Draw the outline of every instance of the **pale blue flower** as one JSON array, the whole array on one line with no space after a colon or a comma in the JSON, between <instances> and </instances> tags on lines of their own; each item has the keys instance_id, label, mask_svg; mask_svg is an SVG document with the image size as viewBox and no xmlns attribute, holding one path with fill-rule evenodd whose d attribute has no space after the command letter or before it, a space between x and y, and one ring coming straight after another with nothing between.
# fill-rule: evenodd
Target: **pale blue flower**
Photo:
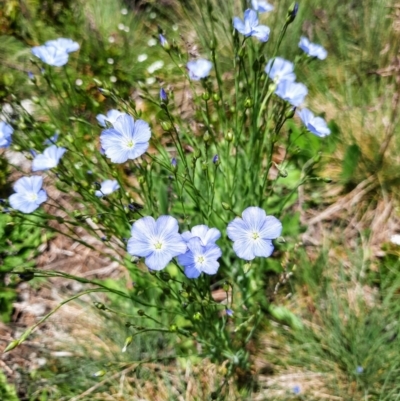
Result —
<instances>
[{"instance_id":1,"label":"pale blue flower","mask_svg":"<svg viewBox=\"0 0 400 401\"><path fill-rule=\"evenodd\" d=\"M327 51L320 45L312 43L305 37L301 37L299 44L299 46L305 53L311 57L315 57L321 60L322 60L326 59L327 55Z\"/></svg>"},{"instance_id":2,"label":"pale blue flower","mask_svg":"<svg viewBox=\"0 0 400 401\"><path fill-rule=\"evenodd\" d=\"M219 230L215 228L210 228L206 225L198 225L193 227L192 227L191 231L187 231L182 234L182 238L187 242L194 237L198 237L201 241L201 245L205 246L213 244L220 238L221 234Z\"/></svg>"},{"instance_id":3,"label":"pale blue flower","mask_svg":"<svg viewBox=\"0 0 400 401\"><path fill-rule=\"evenodd\" d=\"M228 224L227 231L228 236L234 243L233 248L237 256L242 259L250 261L257 257L268 257L272 254L274 247L272 243L272 239L276 239L280 236L282 229L282 225L280 221L273 216L267 216L264 210L258 207L249 207L242 212L242 218L238 217Z\"/></svg>"},{"instance_id":4,"label":"pale blue flower","mask_svg":"<svg viewBox=\"0 0 400 401\"><path fill-rule=\"evenodd\" d=\"M298 114L306 128L312 133L320 137L324 137L330 134L331 132L327 125L326 121L320 117L315 117L311 111L305 108L298 112Z\"/></svg>"},{"instance_id":5,"label":"pale blue flower","mask_svg":"<svg viewBox=\"0 0 400 401\"><path fill-rule=\"evenodd\" d=\"M34 176L30 177L23 177L16 181L13 188L16 193L10 196L9 201L12 208L25 213L30 213L37 209L39 205L47 200L47 196L46 191L42 189L43 179L41 176Z\"/></svg>"},{"instance_id":6,"label":"pale blue flower","mask_svg":"<svg viewBox=\"0 0 400 401\"><path fill-rule=\"evenodd\" d=\"M185 253L178 256L178 261L184 268L184 272L187 277L192 279L194 278L198 278L202 272L211 275L216 274L219 267L217 260L221 257L222 253L221 249L216 245L212 243L208 245L204 246L202 240L198 237L192 237L187 243L188 251Z\"/></svg>"},{"instance_id":7,"label":"pale blue flower","mask_svg":"<svg viewBox=\"0 0 400 401\"><path fill-rule=\"evenodd\" d=\"M284 59L280 57L275 58L270 60L265 68L266 73L274 82L278 84L280 82L285 80L293 82L295 81L296 77L294 73L294 67L293 63Z\"/></svg>"},{"instance_id":8,"label":"pale blue flower","mask_svg":"<svg viewBox=\"0 0 400 401\"><path fill-rule=\"evenodd\" d=\"M43 154L39 154L33 159L32 166L32 171L48 170L57 166L61 158L66 151L66 149L61 147L57 147L56 145L52 145L44 150Z\"/></svg>"},{"instance_id":9,"label":"pale blue flower","mask_svg":"<svg viewBox=\"0 0 400 401\"><path fill-rule=\"evenodd\" d=\"M263 25L259 25L258 17L257 12L251 9L247 9L244 14L244 18L243 22L239 17L233 17L233 25L236 30L240 33L247 37L252 36L256 37L262 42L267 42L269 38L270 28Z\"/></svg>"},{"instance_id":10,"label":"pale blue flower","mask_svg":"<svg viewBox=\"0 0 400 401\"><path fill-rule=\"evenodd\" d=\"M230 317L232 317L234 314L233 310L228 308L228 309L225 310L226 315Z\"/></svg>"},{"instance_id":11,"label":"pale blue flower","mask_svg":"<svg viewBox=\"0 0 400 401\"><path fill-rule=\"evenodd\" d=\"M267 2L268 1L262 0L251 0L251 5L254 10L260 13L273 11L274 8L275 7Z\"/></svg>"},{"instance_id":12,"label":"pale blue flower","mask_svg":"<svg viewBox=\"0 0 400 401\"><path fill-rule=\"evenodd\" d=\"M292 390L294 391L292 392L296 395L300 394L301 392L301 387L299 385L295 385Z\"/></svg>"},{"instance_id":13,"label":"pale blue flower","mask_svg":"<svg viewBox=\"0 0 400 401\"><path fill-rule=\"evenodd\" d=\"M97 115L96 118L100 126L105 127L107 127L106 122L107 120L112 126L117 119L117 118L125 114L115 109L112 109L108 111L106 115L100 114Z\"/></svg>"},{"instance_id":14,"label":"pale blue flower","mask_svg":"<svg viewBox=\"0 0 400 401\"><path fill-rule=\"evenodd\" d=\"M47 41L44 46L51 46L63 51L67 53L73 52L79 50L80 46L79 44L71 39L63 38L59 38L59 39Z\"/></svg>"},{"instance_id":15,"label":"pale blue flower","mask_svg":"<svg viewBox=\"0 0 400 401\"><path fill-rule=\"evenodd\" d=\"M186 66L187 66L188 71L190 79L195 80L199 80L203 78L206 78L210 73L212 67L212 63L208 60L204 59L200 59L196 60L193 60L188 62Z\"/></svg>"},{"instance_id":16,"label":"pale blue flower","mask_svg":"<svg viewBox=\"0 0 400 401\"><path fill-rule=\"evenodd\" d=\"M68 61L68 57L69 59L68 53L64 50L60 48L52 46L47 46L37 46L32 48L32 54L37 57L43 62L49 65L59 67L65 65Z\"/></svg>"},{"instance_id":17,"label":"pale blue flower","mask_svg":"<svg viewBox=\"0 0 400 401\"><path fill-rule=\"evenodd\" d=\"M150 128L148 123L142 120L135 121L132 116L124 113L115 120L113 124L113 128L103 130L100 137L101 145L106 155L113 163L123 163L130 159L134 159L140 156L146 152L149 146L149 140L151 136Z\"/></svg>"},{"instance_id":18,"label":"pale blue flower","mask_svg":"<svg viewBox=\"0 0 400 401\"><path fill-rule=\"evenodd\" d=\"M179 230L178 221L174 218L170 216L161 216L155 221L153 217L148 216L138 220L132 225L131 232L131 237L128 242L127 247L128 253L133 256L141 257L145 257L145 263L149 269L158 271L164 269L173 258L186 252L187 246L178 231Z\"/></svg>"},{"instance_id":19,"label":"pale blue flower","mask_svg":"<svg viewBox=\"0 0 400 401\"><path fill-rule=\"evenodd\" d=\"M6 148L10 146L12 138L12 135L14 131L11 125L3 121L0 121L0 148Z\"/></svg>"},{"instance_id":20,"label":"pale blue flower","mask_svg":"<svg viewBox=\"0 0 400 401\"><path fill-rule=\"evenodd\" d=\"M95 191L95 195L98 197L102 197L110 194L114 192L120 188L120 185L119 185L117 180L106 180L101 183L101 185L100 189Z\"/></svg>"},{"instance_id":21,"label":"pale blue flower","mask_svg":"<svg viewBox=\"0 0 400 401\"><path fill-rule=\"evenodd\" d=\"M296 107L300 106L308 92L307 87L303 84L285 80L279 83L274 93L284 100L288 102L292 105Z\"/></svg>"},{"instance_id":22,"label":"pale blue flower","mask_svg":"<svg viewBox=\"0 0 400 401\"><path fill-rule=\"evenodd\" d=\"M364 372L364 368L361 366L357 366L356 371L357 374L362 374Z\"/></svg>"}]
</instances>

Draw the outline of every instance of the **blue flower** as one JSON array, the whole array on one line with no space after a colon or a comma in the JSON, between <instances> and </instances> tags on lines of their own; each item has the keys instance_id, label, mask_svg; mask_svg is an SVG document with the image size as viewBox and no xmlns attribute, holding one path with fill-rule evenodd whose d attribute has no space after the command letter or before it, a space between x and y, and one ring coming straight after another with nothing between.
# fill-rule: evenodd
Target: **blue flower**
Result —
<instances>
[{"instance_id":1,"label":"blue flower","mask_svg":"<svg viewBox=\"0 0 400 401\"><path fill-rule=\"evenodd\" d=\"M3 121L0 121L0 148L6 148L10 146L12 138L13 130L12 126L7 123Z\"/></svg>"},{"instance_id":2,"label":"blue flower","mask_svg":"<svg viewBox=\"0 0 400 401\"><path fill-rule=\"evenodd\" d=\"M234 314L233 310L228 308L228 309L225 310L226 315L230 317L232 317Z\"/></svg>"},{"instance_id":3,"label":"blue flower","mask_svg":"<svg viewBox=\"0 0 400 401\"><path fill-rule=\"evenodd\" d=\"M301 37L299 44L299 47L307 54L311 57L315 57L321 60L324 60L327 56L327 51L320 45L312 43L305 37Z\"/></svg>"},{"instance_id":4,"label":"blue flower","mask_svg":"<svg viewBox=\"0 0 400 401\"><path fill-rule=\"evenodd\" d=\"M205 59L200 59L196 60L193 60L188 62L186 66L188 70L190 79L195 80L199 80L208 76L210 73L212 67L212 63L209 61Z\"/></svg>"},{"instance_id":5,"label":"blue flower","mask_svg":"<svg viewBox=\"0 0 400 401\"><path fill-rule=\"evenodd\" d=\"M308 92L307 87L303 84L285 80L279 83L275 91L276 96L277 95L297 108L303 101Z\"/></svg>"},{"instance_id":6,"label":"blue flower","mask_svg":"<svg viewBox=\"0 0 400 401\"><path fill-rule=\"evenodd\" d=\"M271 240L280 236L282 228L281 222L273 216L267 216L264 210L258 207L249 207L242 212L242 218L236 217L233 221L228 224L227 231L228 236L234 243L233 248L238 257L248 261L252 260L256 257L268 257L272 254L274 247Z\"/></svg>"},{"instance_id":7,"label":"blue flower","mask_svg":"<svg viewBox=\"0 0 400 401\"><path fill-rule=\"evenodd\" d=\"M275 7L267 2L268 1L262 0L251 0L251 4L253 9L258 12L262 13L263 12L269 12L273 10L274 8Z\"/></svg>"},{"instance_id":8,"label":"blue flower","mask_svg":"<svg viewBox=\"0 0 400 401\"><path fill-rule=\"evenodd\" d=\"M63 38L59 38L59 39L47 41L44 46L51 46L63 51L67 53L73 52L79 50L80 46L79 44L71 39Z\"/></svg>"},{"instance_id":9,"label":"blue flower","mask_svg":"<svg viewBox=\"0 0 400 401\"><path fill-rule=\"evenodd\" d=\"M9 201L12 208L25 213L30 213L37 209L39 205L47 200L47 195L45 190L41 189L43 182L43 178L40 176L33 176L31 177L23 177L16 181L13 188L16 193L10 196Z\"/></svg>"},{"instance_id":10,"label":"blue flower","mask_svg":"<svg viewBox=\"0 0 400 401\"><path fill-rule=\"evenodd\" d=\"M192 279L194 278L198 278L202 272L212 275L217 273L219 266L217 259L221 258L222 253L221 249L216 245L212 243L205 246L199 237L192 237L187 243L188 251L185 253L178 256L178 261L184 268L184 272L187 277Z\"/></svg>"},{"instance_id":11,"label":"blue flower","mask_svg":"<svg viewBox=\"0 0 400 401\"><path fill-rule=\"evenodd\" d=\"M296 395L300 394L301 392L301 387L299 385L295 385L292 390L294 391L292 392Z\"/></svg>"},{"instance_id":12,"label":"blue flower","mask_svg":"<svg viewBox=\"0 0 400 401\"><path fill-rule=\"evenodd\" d=\"M161 88L159 93L160 99L161 102L163 103L167 103L168 101L168 96L167 94L163 88Z\"/></svg>"},{"instance_id":13,"label":"blue flower","mask_svg":"<svg viewBox=\"0 0 400 401\"><path fill-rule=\"evenodd\" d=\"M160 45L165 48L163 49L168 49L169 47L169 45L167 40L163 34L162 36L161 32L158 36L158 37L160 40Z\"/></svg>"},{"instance_id":14,"label":"blue flower","mask_svg":"<svg viewBox=\"0 0 400 401\"><path fill-rule=\"evenodd\" d=\"M95 191L95 195L98 197L102 197L106 195L108 195L119 189L120 187L117 180L106 180L102 182L101 185L100 189Z\"/></svg>"},{"instance_id":15,"label":"blue flower","mask_svg":"<svg viewBox=\"0 0 400 401\"><path fill-rule=\"evenodd\" d=\"M364 368L361 366L357 366L356 371L357 374L360 374L364 372Z\"/></svg>"},{"instance_id":16,"label":"blue flower","mask_svg":"<svg viewBox=\"0 0 400 401\"><path fill-rule=\"evenodd\" d=\"M298 112L298 114L306 128L312 133L320 137L324 137L330 134L331 132L327 125L326 121L320 117L315 117L311 111L305 108Z\"/></svg>"},{"instance_id":17,"label":"blue flower","mask_svg":"<svg viewBox=\"0 0 400 401\"><path fill-rule=\"evenodd\" d=\"M251 9L247 9L244 14L244 22L238 17L233 17L233 25L236 30L242 34L247 37L252 36L256 37L262 42L268 42L270 30L269 27L263 25L259 25L258 17L257 12Z\"/></svg>"},{"instance_id":18,"label":"blue flower","mask_svg":"<svg viewBox=\"0 0 400 401\"><path fill-rule=\"evenodd\" d=\"M126 113L123 113L115 109L112 109L107 112L107 115L99 114L96 117L97 120L100 126L105 127L107 127L106 122L107 120L112 126L117 119L117 118Z\"/></svg>"},{"instance_id":19,"label":"blue flower","mask_svg":"<svg viewBox=\"0 0 400 401\"><path fill-rule=\"evenodd\" d=\"M294 66L291 62L284 59L280 57L275 58L270 60L265 68L266 73L274 82L278 84L280 82L285 80L293 82L295 81L296 77L294 73Z\"/></svg>"},{"instance_id":20,"label":"blue flower","mask_svg":"<svg viewBox=\"0 0 400 401\"><path fill-rule=\"evenodd\" d=\"M37 46L32 48L32 54L37 57L43 62L49 65L59 67L65 65L68 61L68 57L69 59L68 53L64 50L60 48L52 46L47 46Z\"/></svg>"},{"instance_id":21,"label":"blue flower","mask_svg":"<svg viewBox=\"0 0 400 401\"><path fill-rule=\"evenodd\" d=\"M125 114L121 114L113 124L113 127L102 131L100 138L102 147L106 155L113 163L123 163L130 159L134 159L140 156L146 152L149 146L149 140L151 136L150 128L148 123L142 120L135 121L132 116Z\"/></svg>"},{"instance_id":22,"label":"blue flower","mask_svg":"<svg viewBox=\"0 0 400 401\"><path fill-rule=\"evenodd\" d=\"M61 147L57 147L56 145L52 145L44 150L43 154L39 154L33 159L32 166L32 171L47 170L53 168L57 166L61 158L66 151L66 149Z\"/></svg>"},{"instance_id":23,"label":"blue flower","mask_svg":"<svg viewBox=\"0 0 400 401\"><path fill-rule=\"evenodd\" d=\"M219 230L215 228L210 228L206 225L198 225L193 227L192 227L191 231L187 231L182 234L182 238L188 243L191 238L198 237L201 241L201 245L205 246L213 244L220 238L221 234Z\"/></svg>"},{"instance_id":24,"label":"blue flower","mask_svg":"<svg viewBox=\"0 0 400 401\"><path fill-rule=\"evenodd\" d=\"M148 216L138 220L132 225L131 232L131 237L128 242L127 247L128 253L133 256L141 257L145 257L145 263L149 269L158 271L164 269L173 258L186 252L187 245L178 232L179 228L177 220L170 216L161 216L155 221L153 217Z\"/></svg>"}]
</instances>

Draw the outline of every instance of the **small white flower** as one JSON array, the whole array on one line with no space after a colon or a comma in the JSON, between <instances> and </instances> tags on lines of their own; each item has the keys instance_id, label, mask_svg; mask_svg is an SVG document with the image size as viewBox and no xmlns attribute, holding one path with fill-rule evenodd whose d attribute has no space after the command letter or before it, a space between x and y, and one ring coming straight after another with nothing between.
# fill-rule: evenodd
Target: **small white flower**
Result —
<instances>
[{"instance_id":1,"label":"small white flower","mask_svg":"<svg viewBox=\"0 0 400 401\"><path fill-rule=\"evenodd\" d=\"M400 247L400 234L395 234L390 237L390 242L391 242L396 245L399 245Z\"/></svg>"},{"instance_id":2,"label":"small white flower","mask_svg":"<svg viewBox=\"0 0 400 401\"><path fill-rule=\"evenodd\" d=\"M142 62L146 60L148 57L148 55L146 54L139 54L137 58L138 62Z\"/></svg>"},{"instance_id":3,"label":"small white flower","mask_svg":"<svg viewBox=\"0 0 400 401\"><path fill-rule=\"evenodd\" d=\"M156 39L152 38L151 37L147 43L149 47L152 47L156 45L157 43Z\"/></svg>"},{"instance_id":4,"label":"small white flower","mask_svg":"<svg viewBox=\"0 0 400 401\"><path fill-rule=\"evenodd\" d=\"M112 58L108 58L107 61L107 63L111 65L114 64L114 59Z\"/></svg>"},{"instance_id":5,"label":"small white flower","mask_svg":"<svg viewBox=\"0 0 400 401\"><path fill-rule=\"evenodd\" d=\"M164 66L164 62L162 60L158 60L152 64L147 68L147 71L151 74L160 69Z\"/></svg>"}]
</instances>

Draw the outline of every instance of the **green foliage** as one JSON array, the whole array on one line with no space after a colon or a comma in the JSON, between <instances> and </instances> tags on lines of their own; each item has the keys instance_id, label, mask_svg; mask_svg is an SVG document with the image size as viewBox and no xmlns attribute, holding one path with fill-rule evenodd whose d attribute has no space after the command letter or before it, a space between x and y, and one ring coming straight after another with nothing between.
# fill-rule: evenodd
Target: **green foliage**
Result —
<instances>
[{"instance_id":1,"label":"green foliage","mask_svg":"<svg viewBox=\"0 0 400 401\"><path fill-rule=\"evenodd\" d=\"M42 220L37 217L33 217L30 224L18 219L13 218L8 214L0 214L0 320L8 323L12 310L12 303L15 298L15 285L18 281L16 277L12 277L12 282L11 286L6 286L5 281L5 275L12 270L17 268L35 267L35 258L38 254L38 247L43 243L45 239L42 235L42 230L35 225Z\"/></svg>"},{"instance_id":2,"label":"green foliage","mask_svg":"<svg viewBox=\"0 0 400 401\"><path fill-rule=\"evenodd\" d=\"M5 375L0 370L0 399L3 401L19 401L19 399L17 396L15 389L12 385L8 384Z\"/></svg>"}]
</instances>

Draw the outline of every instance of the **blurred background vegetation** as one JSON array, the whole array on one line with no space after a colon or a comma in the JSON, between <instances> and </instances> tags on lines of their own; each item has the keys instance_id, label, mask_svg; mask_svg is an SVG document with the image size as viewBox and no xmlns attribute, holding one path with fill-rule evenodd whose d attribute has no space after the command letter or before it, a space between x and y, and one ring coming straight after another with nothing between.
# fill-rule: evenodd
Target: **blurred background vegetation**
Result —
<instances>
[{"instance_id":1,"label":"blurred background vegetation","mask_svg":"<svg viewBox=\"0 0 400 401\"><path fill-rule=\"evenodd\" d=\"M2 361L4 374L0 373L0 400L26 400L201 400L216 399L293 400L400 400L399 312L400 247L390 240L399 232L400 142L398 118L400 85L400 6L393 0L324 1L306 0L300 2L299 12L283 43L281 55L290 59L297 52L298 38L303 34L328 49L328 59L320 64L310 64L308 70L299 73L299 80L311 88L309 106L329 120L333 133L323 148L314 137L299 147L298 165L299 173L308 147L324 152L315 174L330 180L308 183L293 201L300 206L293 218L299 223L289 234L297 240L285 262L292 272L280 301L303 322L301 330L290 330L291 324L280 319L265 329L254 349L257 355L254 374L258 385L246 386L229 383L219 392L224 368L195 358L184 360L179 358L179 348L191 349L192 343L170 344L157 334L142 337L122 355L120 350L126 336L125 322L94 309L89 301L76 304L83 321L67 331L77 336L60 336L50 344L44 340L38 356L46 361L29 366L7 358ZM81 44L79 55L71 60L74 70L71 82L79 81L78 90L90 94L93 102L78 105L75 116L91 119L108 108L108 100L97 91L93 78L115 87L123 97L136 97L135 88L147 86L156 90L162 84L180 88L174 77L174 67L165 55L157 49L158 29L162 30L170 42L183 40L188 51L195 54L210 45L204 25L208 18L239 15L240 2L181 0L143 1L47 0L2 0L0 4L0 104L4 113L13 98L28 100L21 107L28 107L34 88L27 73L39 74L38 67L31 63L31 47L58 37L72 38ZM0 316L5 328L19 329L12 311L22 285L20 281L7 281L6 272L20 264L35 266L43 245L49 240L39 228L27 228L18 224L11 225L7 215L0 215ZM278 32L291 1L274 1L275 11L264 18L272 32ZM231 27L221 23L218 39L218 56L229 66L232 50L226 37ZM6 182L9 171L6 159L0 154L0 197L7 198L11 189ZM47 330L62 334L64 322L55 320ZM43 284L35 281L28 285L37 289ZM150 118L152 110L143 108ZM70 121L60 113L67 126Z\"/></svg>"}]
</instances>

